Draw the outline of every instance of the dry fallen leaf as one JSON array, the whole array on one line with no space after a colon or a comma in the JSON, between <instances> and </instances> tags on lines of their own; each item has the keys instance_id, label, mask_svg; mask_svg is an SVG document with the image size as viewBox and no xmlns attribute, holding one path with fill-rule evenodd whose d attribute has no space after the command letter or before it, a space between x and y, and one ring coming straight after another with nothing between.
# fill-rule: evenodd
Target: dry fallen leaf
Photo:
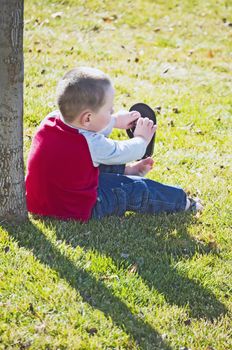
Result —
<instances>
[{"instance_id":1,"label":"dry fallen leaf","mask_svg":"<svg viewBox=\"0 0 232 350\"><path fill-rule=\"evenodd\" d=\"M174 126L174 122L171 118L167 118L168 126L174 127L175 125Z\"/></svg>"},{"instance_id":2,"label":"dry fallen leaf","mask_svg":"<svg viewBox=\"0 0 232 350\"><path fill-rule=\"evenodd\" d=\"M161 108L161 106L157 106L154 108L156 112L161 113L162 106Z\"/></svg>"},{"instance_id":3,"label":"dry fallen leaf","mask_svg":"<svg viewBox=\"0 0 232 350\"><path fill-rule=\"evenodd\" d=\"M213 240L208 243L208 247L211 249L217 249L218 247L217 242L214 240Z\"/></svg>"},{"instance_id":4,"label":"dry fallen leaf","mask_svg":"<svg viewBox=\"0 0 232 350\"><path fill-rule=\"evenodd\" d=\"M172 111L177 114L180 113L180 109L179 111L178 107L174 107L173 106Z\"/></svg>"},{"instance_id":5,"label":"dry fallen leaf","mask_svg":"<svg viewBox=\"0 0 232 350\"><path fill-rule=\"evenodd\" d=\"M10 247L8 246L7 245L4 249L5 253L8 253L10 251Z\"/></svg>"},{"instance_id":6,"label":"dry fallen leaf","mask_svg":"<svg viewBox=\"0 0 232 350\"><path fill-rule=\"evenodd\" d=\"M118 18L117 15L112 15L114 16L104 17L102 18L104 22L109 23L110 23L117 19Z\"/></svg>"},{"instance_id":7,"label":"dry fallen leaf","mask_svg":"<svg viewBox=\"0 0 232 350\"><path fill-rule=\"evenodd\" d=\"M195 133L201 135L203 135L204 134L202 130L199 128L195 130Z\"/></svg>"},{"instance_id":8,"label":"dry fallen leaf","mask_svg":"<svg viewBox=\"0 0 232 350\"><path fill-rule=\"evenodd\" d=\"M214 56L213 52L211 51L213 50L209 50L207 54L208 59L209 58L213 58Z\"/></svg>"},{"instance_id":9,"label":"dry fallen leaf","mask_svg":"<svg viewBox=\"0 0 232 350\"><path fill-rule=\"evenodd\" d=\"M53 18L61 18L63 16L63 12L57 12L55 13L54 13L50 16Z\"/></svg>"},{"instance_id":10,"label":"dry fallen leaf","mask_svg":"<svg viewBox=\"0 0 232 350\"><path fill-rule=\"evenodd\" d=\"M184 321L184 323L187 327L188 326L191 324L191 319L188 319Z\"/></svg>"},{"instance_id":11,"label":"dry fallen leaf","mask_svg":"<svg viewBox=\"0 0 232 350\"><path fill-rule=\"evenodd\" d=\"M136 263L134 264L129 268L128 272L131 274L136 273L138 270L138 266Z\"/></svg>"},{"instance_id":12,"label":"dry fallen leaf","mask_svg":"<svg viewBox=\"0 0 232 350\"><path fill-rule=\"evenodd\" d=\"M98 330L97 329L93 327L94 328L92 328L85 330L90 334L88 335L92 336L98 332Z\"/></svg>"}]
</instances>

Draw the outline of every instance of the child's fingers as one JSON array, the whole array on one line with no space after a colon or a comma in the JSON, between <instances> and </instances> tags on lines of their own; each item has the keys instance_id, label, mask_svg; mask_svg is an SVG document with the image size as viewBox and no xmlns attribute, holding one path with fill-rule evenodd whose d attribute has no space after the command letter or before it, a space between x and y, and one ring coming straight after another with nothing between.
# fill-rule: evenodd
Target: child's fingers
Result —
<instances>
[{"instance_id":1,"label":"child's fingers","mask_svg":"<svg viewBox=\"0 0 232 350\"><path fill-rule=\"evenodd\" d=\"M155 133L157 129L157 125L153 125L152 130L154 133Z\"/></svg>"},{"instance_id":2,"label":"child's fingers","mask_svg":"<svg viewBox=\"0 0 232 350\"><path fill-rule=\"evenodd\" d=\"M137 122L137 126L142 126L143 124L143 118L141 117L139 117Z\"/></svg>"},{"instance_id":3,"label":"child's fingers","mask_svg":"<svg viewBox=\"0 0 232 350\"><path fill-rule=\"evenodd\" d=\"M148 126L152 128L154 124L152 120L149 120L148 125Z\"/></svg>"},{"instance_id":4,"label":"child's fingers","mask_svg":"<svg viewBox=\"0 0 232 350\"><path fill-rule=\"evenodd\" d=\"M137 111L130 111L132 112L128 112L133 116L136 116L141 117L141 114Z\"/></svg>"},{"instance_id":5,"label":"child's fingers","mask_svg":"<svg viewBox=\"0 0 232 350\"><path fill-rule=\"evenodd\" d=\"M131 113L130 111L129 117L131 122L135 121L139 118L141 117L140 113L136 111L132 111Z\"/></svg>"}]
</instances>

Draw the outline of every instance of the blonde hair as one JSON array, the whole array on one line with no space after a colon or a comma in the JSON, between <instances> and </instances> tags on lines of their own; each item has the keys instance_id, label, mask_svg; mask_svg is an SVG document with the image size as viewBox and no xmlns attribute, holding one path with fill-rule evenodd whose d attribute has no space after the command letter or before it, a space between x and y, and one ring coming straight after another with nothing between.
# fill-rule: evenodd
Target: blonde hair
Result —
<instances>
[{"instance_id":1,"label":"blonde hair","mask_svg":"<svg viewBox=\"0 0 232 350\"><path fill-rule=\"evenodd\" d=\"M79 67L71 70L65 74L58 84L57 89L57 100L58 106L63 117L67 122L72 122L84 109L89 108L93 111L96 112L102 107L105 101L105 96L107 88L111 86L111 82L109 77L104 73L100 70L88 67Z\"/></svg>"}]
</instances>

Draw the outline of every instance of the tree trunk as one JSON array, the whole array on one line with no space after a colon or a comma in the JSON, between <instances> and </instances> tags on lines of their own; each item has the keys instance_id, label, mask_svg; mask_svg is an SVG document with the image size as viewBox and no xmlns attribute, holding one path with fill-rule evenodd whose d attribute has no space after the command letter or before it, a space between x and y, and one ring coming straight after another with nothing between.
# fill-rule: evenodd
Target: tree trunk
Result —
<instances>
[{"instance_id":1,"label":"tree trunk","mask_svg":"<svg viewBox=\"0 0 232 350\"><path fill-rule=\"evenodd\" d=\"M0 224L2 220L24 220L27 216L25 196L23 156L23 80L24 76L23 55L23 20L24 0L0 0Z\"/></svg>"}]
</instances>

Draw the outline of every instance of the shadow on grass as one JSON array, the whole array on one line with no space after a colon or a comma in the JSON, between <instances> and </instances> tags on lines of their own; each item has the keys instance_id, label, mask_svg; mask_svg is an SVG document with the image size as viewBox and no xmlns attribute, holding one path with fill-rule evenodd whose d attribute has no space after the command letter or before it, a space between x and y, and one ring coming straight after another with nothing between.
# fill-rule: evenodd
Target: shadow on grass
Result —
<instances>
[{"instance_id":1,"label":"shadow on grass","mask_svg":"<svg viewBox=\"0 0 232 350\"><path fill-rule=\"evenodd\" d=\"M97 280L90 274L83 269L77 267L66 257L60 253L45 236L45 234L29 221L25 224L15 226L6 224L2 225L8 232L11 236L17 240L19 246L32 250L35 257L42 263L48 266L57 272L61 278L65 279L82 297L84 301L103 312L107 317L111 317L114 323L123 329L134 339L141 349L150 349L159 348L171 350L171 347L164 341L156 330L132 314L128 307L105 286L103 282ZM58 230L61 224L52 220L52 224ZM80 227L86 227L83 225L74 223ZM67 231L66 239L69 236Z\"/></svg>"},{"instance_id":2,"label":"shadow on grass","mask_svg":"<svg viewBox=\"0 0 232 350\"><path fill-rule=\"evenodd\" d=\"M72 224L67 227L66 222L62 225L55 223L57 238L65 241L75 247L79 245L83 247L87 250L92 249L100 253L111 257L117 266L124 265L127 269L130 264L136 264L138 273L150 288L154 288L165 297L165 300L170 304L188 308L190 317L199 318L206 318L212 321L227 312L226 308L216 297L211 291L204 287L198 282L186 276L186 273L182 273L178 271L178 262L192 258L195 253L205 254L214 253L208 246L191 238L188 232L189 226L194 223L195 218L191 215L185 214L151 216L145 215L133 215L123 218L105 219L102 221L91 221L86 225L80 225Z\"/></svg>"}]
</instances>

